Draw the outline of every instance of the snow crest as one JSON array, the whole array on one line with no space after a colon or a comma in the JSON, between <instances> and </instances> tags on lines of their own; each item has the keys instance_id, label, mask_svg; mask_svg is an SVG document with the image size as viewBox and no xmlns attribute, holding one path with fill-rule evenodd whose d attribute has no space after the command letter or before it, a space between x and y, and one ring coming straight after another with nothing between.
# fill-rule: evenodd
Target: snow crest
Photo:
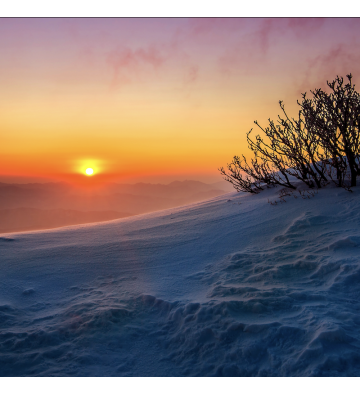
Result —
<instances>
[{"instance_id":1,"label":"snow crest","mask_svg":"<svg viewBox=\"0 0 360 395\"><path fill-rule=\"evenodd\" d=\"M6 235L0 238L1 269L0 292L0 374L6 376L358 376L360 372L360 191L356 187L353 194L335 189L321 191L311 200L294 199L275 206L267 204L267 199L275 200L277 190L270 190L256 196L232 194L194 205L97 225L70 227L54 231Z\"/></svg>"}]
</instances>

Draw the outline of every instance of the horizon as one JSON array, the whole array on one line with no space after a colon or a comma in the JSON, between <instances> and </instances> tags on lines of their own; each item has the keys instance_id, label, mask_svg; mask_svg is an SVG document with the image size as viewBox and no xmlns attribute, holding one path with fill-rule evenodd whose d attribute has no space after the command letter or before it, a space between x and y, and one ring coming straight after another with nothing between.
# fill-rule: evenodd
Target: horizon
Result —
<instances>
[{"instance_id":1,"label":"horizon","mask_svg":"<svg viewBox=\"0 0 360 395\"><path fill-rule=\"evenodd\" d=\"M102 180L98 181L96 177L89 178L82 175L79 177L82 182L75 182L71 179L64 179L52 178L38 177L12 176L0 175L0 183L11 184L24 184L39 183L43 184L48 183L65 183L75 185L106 185L115 183L118 184L132 184L143 183L167 185L171 183L179 181L179 182L190 181L201 182L207 184L211 184L225 181L223 177L220 175L200 175L197 177L189 177L189 175L185 175L153 176L133 178Z\"/></svg>"}]
</instances>

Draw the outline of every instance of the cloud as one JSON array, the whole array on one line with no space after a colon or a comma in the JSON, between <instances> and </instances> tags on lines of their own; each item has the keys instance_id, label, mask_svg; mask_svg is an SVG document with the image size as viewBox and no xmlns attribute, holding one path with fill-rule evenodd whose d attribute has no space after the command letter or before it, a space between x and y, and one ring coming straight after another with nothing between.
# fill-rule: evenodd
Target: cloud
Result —
<instances>
[{"instance_id":1,"label":"cloud","mask_svg":"<svg viewBox=\"0 0 360 395\"><path fill-rule=\"evenodd\" d=\"M314 34L322 28L327 18L288 18L287 21L286 27L290 29L294 33L297 38L313 37Z\"/></svg>"},{"instance_id":2,"label":"cloud","mask_svg":"<svg viewBox=\"0 0 360 395\"><path fill-rule=\"evenodd\" d=\"M109 52L106 60L113 70L113 85L117 85L120 83L130 82L133 78L135 76L139 77L140 74L147 71L148 69L157 70L163 65L166 60L165 56L156 46L150 46L146 48L140 48L134 49L127 47L118 48Z\"/></svg>"},{"instance_id":3,"label":"cloud","mask_svg":"<svg viewBox=\"0 0 360 395\"><path fill-rule=\"evenodd\" d=\"M198 80L199 76L199 67L196 65L191 65L186 72L185 79L185 84L192 84L196 82Z\"/></svg>"},{"instance_id":4,"label":"cloud","mask_svg":"<svg viewBox=\"0 0 360 395\"><path fill-rule=\"evenodd\" d=\"M351 73L355 76L354 80L359 79L360 75L360 47L347 44L341 43L331 47L329 50L312 58L308 59L304 77L299 81L297 81L297 92L300 93L311 90L315 88L327 88L326 81L332 81L337 75L342 76L345 78L346 74Z\"/></svg>"},{"instance_id":5,"label":"cloud","mask_svg":"<svg viewBox=\"0 0 360 395\"><path fill-rule=\"evenodd\" d=\"M266 61L264 52L259 50L259 46L243 40L227 48L218 58L217 63L219 72L228 77L235 73L239 72L246 75L258 73L261 68L266 67ZM261 44L267 46L267 42L266 41Z\"/></svg>"},{"instance_id":6,"label":"cloud","mask_svg":"<svg viewBox=\"0 0 360 395\"><path fill-rule=\"evenodd\" d=\"M263 19L255 19L251 20L251 24L240 34L238 34L238 38L232 41L232 44L228 46L218 58L218 68L221 73L228 76L240 70L242 74L254 74L266 64L267 56L271 44L274 40L274 35L280 30L280 25L276 19L268 18Z\"/></svg>"},{"instance_id":7,"label":"cloud","mask_svg":"<svg viewBox=\"0 0 360 395\"><path fill-rule=\"evenodd\" d=\"M276 20L268 18L270 19L265 19L261 21L260 27L255 33L253 37L253 44L251 45L257 46L261 49L263 53L267 52L269 47L269 43L270 37L277 29L277 24L276 26L275 21Z\"/></svg>"},{"instance_id":8,"label":"cloud","mask_svg":"<svg viewBox=\"0 0 360 395\"><path fill-rule=\"evenodd\" d=\"M267 50L270 35L279 29L279 26L283 23L282 19L266 18L193 18L189 20L188 29L188 34L191 39L203 39L207 37L219 42L223 43L226 38L231 41L235 38L246 37L246 41L252 46L255 46L265 51Z\"/></svg>"},{"instance_id":9,"label":"cloud","mask_svg":"<svg viewBox=\"0 0 360 395\"><path fill-rule=\"evenodd\" d=\"M245 25L249 23L249 19L243 18L189 18L188 28L190 36L194 38L200 38L200 37L215 33L224 32L238 31L244 28Z\"/></svg>"},{"instance_id":10,"label":"cloud","mask_svg":"<svg viewBox=\"0 0 360 395\"><path fill-rule=\"evenodd\" d=\"M217 27L217 18L192 18L189 20L190 34L194 36L199 36L205 34L207 34L212 31Z\"/></svg>"},{"instance_id":11,"label":"cloud","mask_svg":"<svg viewBox=\"0 0 360 395\"><path fill-rule=\"evenodd\" d=\"M252 45L256 46L265 53L268 51L271 43L275 43L287 35L294 33L296 40L312 39L317 31L321 30L325 22L326 18L265 18L260 20L259 27L255 32L252 39Z\"/></svg>"},{"instance_id":12,"label":"cloud","mask_svg":"<svg viewBox=\"0 0 360 395\"><path fill-rule=\"evenodd\" d=\"M174 34L168 37L167 40L156 45L151 45L135 48L128 46L120 46L113 50L107 53L106 62L112 71L112 78L111 87L114 88L131 83L135 81L142 81L147 78L152 73L151 77L154 77L154 72L158 72L161 68L162 74L158 73L157 77L161 77L166 73L176 72L180 81L182 80L184 84L188 86L195 83L199 77L199 66L192 61L191 57L186 50L186 46L183 39L181 32L177 30ZM164 68L166 63L167 69Z\"/></svg>"},{"instance_id":13,"label":"cloud","mask_svg":"<svg viewBox=\"0 0 360 395\"><path fill-rule=\"evenodd\" d=\"M236 39L232 41L218 58L218 68L223 74L228 75L238 71L245 74L256 74L261 70L265 70L273 60L273 52L276 48L283 47L284 41L289 43L291 39L292 47L307 45L306 42L313 39L315 34L320 31L323 27L325 19L321 18L257 18L249 20L251 23L246 26L242 32L238 32Z\"/></svg>"}]
</instances>

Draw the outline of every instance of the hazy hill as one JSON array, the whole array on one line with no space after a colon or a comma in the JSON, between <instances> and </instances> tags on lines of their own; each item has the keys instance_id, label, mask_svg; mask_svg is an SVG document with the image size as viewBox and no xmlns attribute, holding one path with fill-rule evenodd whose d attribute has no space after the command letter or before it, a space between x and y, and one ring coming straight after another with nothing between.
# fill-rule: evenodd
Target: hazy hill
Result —
<instances>
[{"instance_id":1,"label":"hazy hill","mask_svg":"<svg viewBox=\"0 0 360 395\"><path fill-rule=\"evenodd\" d=\"M214 184L207 184L197 181L176 181L167 185L143 183L133 184L109 184L101 186L82 188L63 183L44 183L12 184L0 183L0 232L50 228L73 224L107 220L179 206L208 199L226 193L226 188L221 190L218 186L225 186L222 182Z\"/></svg>"},{"instance_id":2,"label":"hazy hill","mask_svg":"<svg viewBox=\"0 0 360 395\"><path fill-rule=\"evenodd\" d=\"M0 210L0 233L31 230L47 229L70 225L103 221L129 216L129 213L122 213L115 211L82 211L58 209L50 209L46 210L34 208L17 208L15 209L6 209Z\"/></svg>"}]
</instances>

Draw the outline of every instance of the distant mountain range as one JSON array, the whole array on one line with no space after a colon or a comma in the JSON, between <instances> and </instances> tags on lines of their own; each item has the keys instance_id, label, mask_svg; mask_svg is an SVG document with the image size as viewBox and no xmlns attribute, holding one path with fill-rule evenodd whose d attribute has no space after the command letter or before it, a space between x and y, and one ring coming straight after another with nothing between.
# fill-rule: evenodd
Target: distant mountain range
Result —
<instances>
[{"instance_id":1,"label":"distant mountain range","mask_svg":"<svg viewBox=\"0 0 360 395\"><path fill-rule=\"evenodd\" d=\"M197 181L175 181L167 185L161 184L140 183L134 184L119 184L113 183L91 189L87 188L78 188L66 183L42 183L14 184L0 183L0 233L28 230L47 229L68 225L72 225L91 222L99 222L184 205L208 199L234 190L229 183L222 181L212 184L207 184Z\"/></svg>"},{"instance_id":2,"label":"distant mountain range","mask_svg":"<svg viewBox=\"0 0 360 395\"><path fill-rule=\"evenodd\" d=\"M8 209L0 210L0 233L8 232L23 231L41 229L49 229L63 226L111 220L123 217L129 216L129 213L122 213L115 211L82 211L58 209L48 209L46 210L34 208L17 208L13 209Z\"/></svg>"}]
</instances>

